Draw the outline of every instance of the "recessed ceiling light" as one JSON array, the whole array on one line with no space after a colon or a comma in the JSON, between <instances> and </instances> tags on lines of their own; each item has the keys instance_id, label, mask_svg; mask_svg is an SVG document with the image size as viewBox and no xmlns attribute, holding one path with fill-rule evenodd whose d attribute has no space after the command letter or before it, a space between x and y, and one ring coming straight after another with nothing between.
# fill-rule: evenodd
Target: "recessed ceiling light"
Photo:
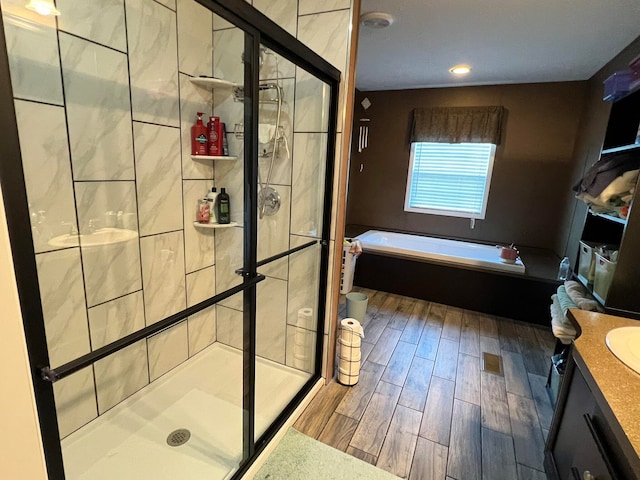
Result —
<instances>
[{"instance_id":1,"label":"recessed ceiling light","mask_svg":"<svg viewBox=\"0 0 640 480\"><path fill-rule=\"evenodd\" d=\"M467 65L458 65L453 67L449 70L451 74L458 75L463 75L467 74L471 71L471 67Z\"/></svg>"},{"instance_id":2,"label":"recessed ceiling light","mask_svg":"<svg viewBox=\"0 0 640 480\"><path fill-rule=\"evenodd\" d=\"M30 0L25 7L26 8L39 14L45 16L52 15L56 16L60 15L60 11L56 9L55 5L53 4L53 0Z\"/></svg>"},{"instance_id":3,"label":"recessed ceiling light","mask_svg":"<svg viewBox=\"0 0 640 480\"><path fill-rule=\"evenodd\" d=\"M391 25L394 21L394 17L388 13L382 12L369 12L360 16L360 24L366 27L377 29L385 28Z\"/></svg>"}]
</instances>

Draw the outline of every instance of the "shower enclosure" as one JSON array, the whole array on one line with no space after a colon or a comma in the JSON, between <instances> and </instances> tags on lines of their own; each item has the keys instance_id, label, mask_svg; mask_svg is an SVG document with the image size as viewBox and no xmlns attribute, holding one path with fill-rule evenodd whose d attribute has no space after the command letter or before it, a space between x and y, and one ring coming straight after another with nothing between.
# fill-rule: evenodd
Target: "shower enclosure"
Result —
<instances>
[{"instance_id":1,"label":"shower enclosure","mask_svg":"<svg viewBox=\"0 0 640 480\"><path fill-rule=\"evenodd\" d=\"M0 174L48 472L50 479L240 478L320 377L322 353L338 83L341 73L245 2L230 0L56 0L59 16L44 16L26 8L25 0L0 0L2 19L0 37L0 137L2 152ZM191 156L191 129L198 111L219 118L226 126L227 153L215 156ZM231 194L231 224L197 223L196 204L215 186Z\"/></svg>"}]
</instances>

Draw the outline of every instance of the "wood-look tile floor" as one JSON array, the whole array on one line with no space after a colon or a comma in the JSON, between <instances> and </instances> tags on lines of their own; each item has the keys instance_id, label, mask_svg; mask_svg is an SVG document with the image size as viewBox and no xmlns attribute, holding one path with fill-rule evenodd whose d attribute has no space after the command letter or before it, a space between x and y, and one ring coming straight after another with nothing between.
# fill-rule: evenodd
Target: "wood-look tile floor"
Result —
<instances>
[{"instance_id":1,"label":"wood-look tile floor","mask_svg":"<svg viewBox=\"0 0 640 480\"><path fill-rule=\"evenodd\" d=\"M369 296L362 352L360 379L356 386L348 387L333 381L321 390L294 426L299 431L403 478L420 480L546 480L543 465L543 450L553 411L545 387L554 340L550 330L502 318L383 292L355 288ZM504 376L482 370L482 352L501 355ZM345 304L341 299L341 319L344 315Z\"/></svg>"}]
</instances>

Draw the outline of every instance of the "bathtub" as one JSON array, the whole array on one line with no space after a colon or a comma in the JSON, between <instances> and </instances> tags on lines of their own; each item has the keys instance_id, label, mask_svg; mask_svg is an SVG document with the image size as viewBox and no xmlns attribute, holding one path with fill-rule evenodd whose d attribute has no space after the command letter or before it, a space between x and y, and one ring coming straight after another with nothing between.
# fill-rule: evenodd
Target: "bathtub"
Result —
<instances>
[{"instance_id":1,"label":"bathtub","mask_svg":"<svg viewBox=\"0 0 640 480\"><path fill-rule=\"evenodd\" d=\"M525 266L519 258L515 263L504 263L499 256L499 249L494 246L485 245L453 240L407 234L370 230L356 237L362 243L363 251L377 254L399 256L417 260L434 262L493 271L520 274L525 274Z\"/></svg>"},{"instance_id":2,"label":"bathtub","mask_svg":"<svg viewBox=\"0 0 640 480\"><path fill-rule=\"evenodd\" d=\"M549 299L559 286L557 280L532 275L533 268L525 275L525 265L519 260L513 264L503 263L499 257L499 250L494 246L480 245L467 242L439 239L414 235L371 230L357 237L361 242L365 253L359 257L355 263L354 285L370 289L419 299L497 316L548 326L549 320Z\"/></svg>"}]
</instances>

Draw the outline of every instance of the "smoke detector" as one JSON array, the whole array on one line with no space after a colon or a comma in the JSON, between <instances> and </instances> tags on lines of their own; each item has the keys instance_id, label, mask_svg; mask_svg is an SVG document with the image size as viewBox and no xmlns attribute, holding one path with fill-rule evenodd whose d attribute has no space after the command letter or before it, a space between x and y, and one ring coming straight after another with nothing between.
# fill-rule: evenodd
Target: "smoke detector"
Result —
<instances>
[{"instance_id":1,"label":"smoke detector","mask_svg":"<svg viewBox=\"0 0 640 480\"><path fill-rule=\"evenodd\" d=\"M394 20L395 20L393 16L387 13L383 12L368 12L360 16L360 24L365 27L377 29L385 28L393 24Z\"/></svg>"}]
</instances>

